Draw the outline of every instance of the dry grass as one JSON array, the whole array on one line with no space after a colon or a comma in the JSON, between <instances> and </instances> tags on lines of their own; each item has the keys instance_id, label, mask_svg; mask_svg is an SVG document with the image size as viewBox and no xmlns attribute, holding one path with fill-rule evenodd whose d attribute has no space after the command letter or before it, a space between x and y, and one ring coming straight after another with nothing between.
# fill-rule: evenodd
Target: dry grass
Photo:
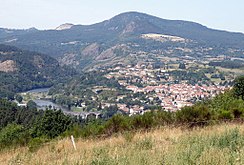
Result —
<instances>
[{"instance_id":1,"label":"dry grass","mask_svg":"<svg viewBox=\"0 0 244 165\"><path fill-rule=\"evenodd\" d=\"M74 151L70 139L57 140L43 146L35 152L31 152L26 148L20 148L17 150L9 150L1 153L0 158L0 164L18 164L37 165L41 164L45 165L54 164L60 165L81 164L87 165L91 164L96 165L111 165L115 164L122 165L149 165L153 164L157 165L168 164L218 164L222 165L227 164L244 164L244 124L225 124L221 125L217 125L204 128L196 128L192 130L181 128L176 128L164 127L147 132L139 132L134 135L127 133L114 137L103 139L91 139L87 140L81 139L76 139L77 151Z\"/></svg>"}]
</instances>

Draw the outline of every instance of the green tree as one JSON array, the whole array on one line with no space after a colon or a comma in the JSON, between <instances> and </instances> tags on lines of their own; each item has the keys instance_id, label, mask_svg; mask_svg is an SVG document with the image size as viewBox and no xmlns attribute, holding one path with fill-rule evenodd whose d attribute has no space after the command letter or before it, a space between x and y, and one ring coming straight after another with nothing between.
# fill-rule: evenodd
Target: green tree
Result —
<instances>
[{"instance_id":1,"label":"green tree","mask_svg":"<svg viewBox=\"0 0 244 165\"><path fill-rule=\"evenodd\" d=\"M37 108L37 104L32 100L28 101L27 105L28 109L36 109Z\"/></svg>"},{"instance_id":2,"label":"green tree","mask_svg":"<svg viewBox=\"0 0 244 165\"><path fill-rule=\"evenodd\" d=\"M244 100L244 76L239 76L241 77L236 78L234 82L234 86L233 91L234 91L234 95L239 98L239 97L243 98L241 99Z\"/></svg>"},{"instance_id":3,"label":"green tree","mask_svg":"<svg viewBox=\"0 0 244 165\"><path fill-rule=\"evenodd\" d=\"M186 67L184 63L180 63L179 65L179 69L186 69Z\"/></svg>"},{"instance_id":4,"label":"green tree","mask_svg":"<svg viewBox=\"0 0 244 165\"><path fill-rule=\"evenodd\" d=\"M62 133L66 131L72 124L72 119L68 116L65 115L61 110L57 111L50 110L47 110L44 112L44 116L37 122L33 132L34 137L37 136L35 137L45 136L49 138L53 138L58 136Z\"/></svg>"},{"instance_id":5,"label":"green tree","mask_svg":"<svg viewBox=\"0 0 244 165\"><path fill-rule=\"evenodd\" d=\"M23 145L27 144L27 143L30 138L30 136L27 131L25 131L24 127L20 125L13 124L9 124L1 130L0 135L0 148L9 147L9 146L18 145Z\"/></svg>"},{"instance_id":6,"label":"green tree","mask_svg":"<svg viewBox=\"0 0 244 165\"><path fill-rule=\"evenodd\" d=\"M17 94L15 97L15 98L20 104L22 102L23 98L21 95Z\"/></svg>"}]
</instances>

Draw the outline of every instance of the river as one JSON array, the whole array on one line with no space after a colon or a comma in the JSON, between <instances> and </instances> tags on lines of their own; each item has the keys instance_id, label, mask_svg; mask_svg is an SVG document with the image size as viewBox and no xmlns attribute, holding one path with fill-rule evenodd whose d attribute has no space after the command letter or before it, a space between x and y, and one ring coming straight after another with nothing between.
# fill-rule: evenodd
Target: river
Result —
<instances>
[{"instance_id":1,"label":"river","mask_svg":"<svg viewBox=\"0 0 244 165\"><path fill-rule=\"evenodd\" d=\"M39 109L45 109L46 107L50 107L50 106L54 109L61 109L63 111L68 111L68 108L66 108L60 105L56 104L49 100L36 99L34 100L33 100L37 105Z\"/></svg>"},{"instance_id":2,"label":"river","mask_svg":"<svg viewBox=\"0 0 244 165\"><path fill-rule=\"evenodd\" d=\"M50 107L50 106L54 109L61 109L63 111L68 111L68 108L62 106L55 103L50 100L42 99L36 99L32 100L37 104L38 109L46 109L46 107ZM48 93L50 89L51 88L37 88L39 89L35 89L24 92L25 93L35 94L40 93Z\"/></svg>"}]
</instances>

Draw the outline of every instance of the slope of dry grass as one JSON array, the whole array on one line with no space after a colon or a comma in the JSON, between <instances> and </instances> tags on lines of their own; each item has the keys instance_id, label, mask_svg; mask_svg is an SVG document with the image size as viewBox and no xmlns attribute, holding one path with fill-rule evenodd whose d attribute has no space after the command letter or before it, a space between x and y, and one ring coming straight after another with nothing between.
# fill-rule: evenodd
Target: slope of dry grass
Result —
<instances>
[{"instance_id":1,"label":"slope of dry grass","mask_svg":"<svg viewBox=\"0 0 244 165\"><path fill-rule=\"evenodd\" d=\"M11 150L3 151L0 155L0 164L29 164L27 165L52 164L58 165L62 164L67 165L73 164L96 165L145 165L180 164L178 165L189 164L217 164L221 165L228 164L244 164L244 124L223 124L221 125L210 126L203 128L196 128L192 130L181 128L176 128L164 127L146 132L138 132L134 134L128 133L104 139L91 139L87 140L81 139L76 139L77 151L73 149L70 139L57 140L43 146L38 150L34 152L30 152L27 148L19 148L16 150Z\"/></svg>"}]
</instances>

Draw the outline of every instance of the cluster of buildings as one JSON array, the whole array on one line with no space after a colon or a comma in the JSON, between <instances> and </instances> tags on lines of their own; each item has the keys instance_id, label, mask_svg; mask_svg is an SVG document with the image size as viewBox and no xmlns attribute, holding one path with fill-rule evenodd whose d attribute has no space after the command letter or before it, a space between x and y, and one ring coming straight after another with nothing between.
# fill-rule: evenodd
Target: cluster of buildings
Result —
<instances>
[{"instance_id":1,"label":"cluster of buildings","mask_svg":"<svg viewBox=\"0 0 244 165\"><path fill-rule=\"evenodd\" d=\"M161 100L161 104L162 108L166 110L173 111L177 110L185 106L189 106L193 105L194 102L208 98L213 97L220 93L224 92L226 88L222 86L214 86L216 85L210 86L203 85L201 86L197 85L181 84L173 84L169 85L148 86L140 88L139 87L130 85L131 86L126 86L126 89L133 91L134 93L141 92L145 94L151 94L151 98L149 97L152 101L155 97Z\"/></svg>"},{"instance_id":2,"label":"cluster of buildings","mask_svg":"<svg viewBox=\"0 0 244 165\"><path fill-rule=\"evenodd\" d=\"M169 75L167 72L168 68L168 66L167 65L162 68L157 68L157 70L153 64L138 64L134 66L129 65L124 67L119 66L109 70L111 71L110 73L105 76L108 78L115 78L119 80L118 82L122 85L125 85L123 86L133 83L138 83L152 85L156 85L160 82L158 81L166 81L165 78L168 81L173 81L173 80Z\"/></svg>"},{"instance_id":3,"label":"cluster of buildings","mask_svg":"<svg viewBox=\"0 0 244 165\"><path fill-rule=\"evenodd\" d=\"M155 69L149 65L141 64L131 67L133 66L119 67L111 68L109 73L105 76L108 78L114 78L118 80L118 82L128 90L132 91L134 93L139 93L146 94L149 100L153 100L157 98L159 105L163 109L170 111L175 111L185 106L191 106L196 102L204 99L213 97L220 93L224 92L226 89L226 87L217 85L205 85L200 83L200 85L191 85L186 82L188 81L182 81L175 84L175 79L168 74L168 70L167 66L162 68ZM118 107L121 110L131 114L138 113L144 113L145 108L139 106L135 106L129 107L124 104L119 104Z\"/></svg>"}]
</instances>

